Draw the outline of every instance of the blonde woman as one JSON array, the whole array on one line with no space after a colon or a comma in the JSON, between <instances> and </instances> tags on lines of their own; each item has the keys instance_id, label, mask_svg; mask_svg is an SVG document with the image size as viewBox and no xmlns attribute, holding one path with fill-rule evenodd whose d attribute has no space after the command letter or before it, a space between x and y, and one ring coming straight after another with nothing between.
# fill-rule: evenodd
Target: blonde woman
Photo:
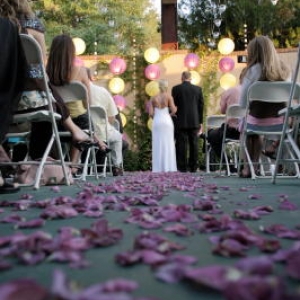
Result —
<instances>
[{"instance_id":1,"label":"blonde woman","mask_svg":"<svg viewBox=\"0 0 300 300\"><path fill-rule=\"evenodd\" d=\"M160 93L156 96L151 98L150 102L149 113L153 118L152 131L152 172L172 172L177 171L174 136L174 125L172 120L171 115L175 115L177 108L174 103L172 96L167 93L168 87L168 82L165 80L159 80L159 87Z\"/></svg>"},{"instance_id":2,"label":"blonde woman","mask_svg":"<svg viewBox=\"0 0 300 300\"><path fill-rule=\"evenodd\" d=\"M244 77L242 82L241 93L239 104L243 107L247 107L247 93L250 85L256 81L289 81L291 78L291 70L281 61L272 41L267 36L257 36L249 42L247 50L248 54L248 60ZM250 107L250 112L246 123L253 125L260 125L263 119L264 124L272 125L281 124L283 119L276 113L282 108L282 104L271 104L256 102L254 101ZM262 137L255 135L247 138L247 147L253 163L257 163L262 150L265 155L272 156L279 141L274 140L271 146L263 151L263 142ZM250 177L249 165L245 165L240 175L242 177Z\"/></svg>"}]
</instances>

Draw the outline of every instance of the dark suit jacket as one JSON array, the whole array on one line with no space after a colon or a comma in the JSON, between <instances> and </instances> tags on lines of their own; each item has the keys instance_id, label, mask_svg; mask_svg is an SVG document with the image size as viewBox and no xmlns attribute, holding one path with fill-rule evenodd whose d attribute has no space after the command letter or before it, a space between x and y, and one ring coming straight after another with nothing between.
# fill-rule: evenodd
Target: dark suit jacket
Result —
<instances>
[{"instance_id":1,"label":"dark suit jacket","mask_svg":"<svg viewBox=\"0 0 300 300\"><path fill-rule=\"evenodd\" d=\"M182 129L194 129L199 128L200 124L202 124L203 120L203 97L202 90L199 86L193 85L188 81L184 81L184 82L180 84L173 87L172 91L172 95L174 99L174 102L177 107L176 117L173 118L174 122L175 128Z\"/></svg>"}]
</instances>

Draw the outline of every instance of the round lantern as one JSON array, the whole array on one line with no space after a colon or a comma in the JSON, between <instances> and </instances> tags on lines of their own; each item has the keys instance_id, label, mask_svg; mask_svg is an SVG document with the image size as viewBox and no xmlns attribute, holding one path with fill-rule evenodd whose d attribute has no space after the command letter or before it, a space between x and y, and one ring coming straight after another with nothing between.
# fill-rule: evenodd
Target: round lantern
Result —
<instances>
[{"instance_id":1,"label":"round lantern","mask_svg":"<svg viewBox=\"0 0 300 300\"><path fill-rule=\"evenodd\" d=\"M234 42L229 38L224 38L220 40L218 44L218 49L221 54L226 55L230 54L234 50L235 46Z\"/></svg>"},{"instance_id":2,"label":"round lantern","mask_svg":"<svg viewBox=\"0 0 300 300\"><path fill-rule=\"evenodd\" d=\"M74 61L74 65L77 66L84 66L84 62L81 58L77 57L75 57Z\"/></svg>"},{"instance_id":3,"label":"round lantern","mask_svg":"<svg viewBox=\"0 0 300 300\"><path fill-rule=\"evenodd\" d=\"M126 100L123 96L119 95L114 95L116 96L113 96L114 101L116 105L119 109L121 112L126 106Z\"/></svg>"},{"instance_id":4,"label":"round lantern","mask_svg":"<svg viewBox=\"0 0 300 300\"><path fill-rule=\"evenodd\" d=\"M150 80L155 80L159 78L160 74L160 67L156 64L151 64L149 65L148 65L145 69L144 73L146 78Z\"/></svg>"},{"instance_id":5,"label":"round lantern","mask_svg":"<svg viewBox=\"0 0 300 300\"><path fill-rule=\"evenodd\" d=\"M76 37L71 40L73 41L75 48L75 53L76 55L80 55L84 53L86 48L86 45L83 39Z\"/></svg>"},{"instance_id":6,"label":"round lantern","mask_svg":"<svg viewBox=\"0 0 300 300\"><path fill-rule=\"evenodd\" d=\"M158 50L159 49L157 49L153 47L150 48L149 48L144 52L144 56L145 60L149 63L155 63L159 60L160 56L160 54Z\"/></svg>"},{"instance_id":7,"label":"round lantern","mask_svg":"<svg viewBox=\"0 0 300 300\"><path fill-rule=\"evenodd\" d=\"M235 63L233 59L229 57L223 57L219 62L219 67L221 71L225 73L228 72L232 71L234 69Z\"/></svg>"},{"instance_id":8,"label":"round lantern","mask_svg":"<svg viewBox=\"0 0 300 300\"><path fill-rule=\"evenodd\" d=\"M145 89L146 93L151 97L156 96L159 92L159 85L157 81L151 81L146 84Z\"/></svg>"},{"instance_id":9,"label":"round lantern","mask_svg":"<svg viewBox=\"0 0 300 300\"><path fill-rule=\"evenodd\" d=\"M192 69L196 68L199 64L200 61L198 55L194 53L190 53L186 55L184 60L184 64L188 69Z\"/></svg>"},{"instance_id":10,"label":"round lantern","mask_svg":"<svg viewBox=\"0 0 300 300\"><path fill-rule=\"evenodd\" d=\"M225 74L221 76L220 81L220 86L225 90L229 89L230 88L235 86L237 82L236 78L233 74L229 73L225 73Z\"/></svg>"},{"instance_id":11,"label":"round lantern","mask_svg":"<svg viewBox=\"0 0 300 300\"><path fill-rule=\"evenodd\" d=\"M121 93L124 89L125 88L125 84L123 79L118 77L116 77L110 80L108 85L109 89L112 93L117 94Z\"/></svg>"},{"instance_id":12,"label":"round lantern","mask_svg":"<svg viewBox=\"0 0 300 300\"><path fill-rule=\"evenodd\" d=\"M149 118L147 122L147 126L150 131L152 131L153 119L151 118Z\"/></svg>"},{"instance_id":13,"label":"round lantern","mask_svg":"<svg viewBox=\"0 0 300 300\"><path fill-rule=\"evenodd\" d=\"M121 58L117 57L116 57L114 58L113 58L109 65L109 68L112 74L113 73L115 75L119 75L125 72L127 66L125 60Z\"/></svg>"},{"instance_id":14,"label":"round lantern","mask_svg":"<svg viewBox=\"0 0 300 300\"><path fill-rule=\"evenodd\" d=\"M120 114L122 125L124 128L126 126L127 122L126 116L122 113L120 113Z\"/></svg>"},{"instance_id":15,"label":"round lantern","mask_svg":"<svg viewBox=\"0 0 300 300\"><path fill-rule=\"evenodd\" d=\"M201 79L201 78L198 72L193 70L189 72L191 73L191 83L194 85L198 85L200 83Z\"/></svg>"}]
</instances>

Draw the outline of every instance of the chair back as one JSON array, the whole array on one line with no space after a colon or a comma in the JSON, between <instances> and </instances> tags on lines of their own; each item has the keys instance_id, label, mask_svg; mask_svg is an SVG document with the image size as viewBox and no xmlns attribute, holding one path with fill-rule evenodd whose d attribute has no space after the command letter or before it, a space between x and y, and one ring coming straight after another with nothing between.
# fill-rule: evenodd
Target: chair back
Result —
<instances>
[{"instance_id":1,"label":"chair back","mask_svg":"<svg viewBox=\"0 0 300 300\"><path fill-rule=\"evenodd\" d=\"M71 82L62 86L54 86L56 91L57 91L63 100L64 104L65 103L76 101L81 101L88 104L89 103L88 98L88 93L87 89L85 85L78 81L71 81ZM92 134L93 128L91 118L89 105L87 105L87 110L89 118L89 130Z\"/></svg>"},{"instance_id":2,"label":"chair back","mask_svg":"<svg viewBox=\"0 0 300 300\"><path fill-rule=\"evenodd\" d=\"M20 34L20 36L22 44L27 61L28 64L37 65L41 63L43 63L43 57L41 48L37 41L32 37L30 35L24 34Z\"/></svg>"},{"instance_id":3,"label":"chair back","mask_svg":"<svg viewBox=\"0 0 300 300\"><path fill-rule=\"evenodd\" d=\"M235 105L229 105L226 111L226 119L239 118L244 117L246 113L246 109L242 107L237 104L233 104Z\"/></svg>"},{"instance_id":4,"label":"chair back","mask_svg":"<svg viewBox=\"0 0 300 300\"><path fill-rule=\"evenodd\" d=\"M88 102L88 94L87 89L84 84L78 81L72 81L68 84L66 84L62 86L55 86L55 89L59 94L62 98L65 103L73 101L81 101Z\"/></svg>"},{"instance_id":5,"label":"chair back","mask_svg":"<svg viewBox=\"0 0 300 300\"><path fill-rule=\"evenodd\" d=\"M39 80L40 78L43 85L43 88L46 93L47 97L48 100L52 99L52 95L49 88L48 83L48 77L46 73L43 57L42 50L39 44L32 36L25 34L20 34L20 37L24 52L27 62L31 67L31 72L35 72L37 74L34 74ZM51 104L48 109L53 113L53 108Z\"/></svg>"},{"instance_id":6,"label":"chair back","mask_svg":"<svg viewBox=\"0 0 300 300\"><path fill-rule=\"evenodd\" d=\"M219 127L225 122L225 115L210 115L212 116L207 116L206 121L206 129L218 128Z\"/></svg>"},{"instance_id":7,"label":"chair back","mask_svg":"<svg viewBox=\"0 0 300 300\"><path fill-rule=\"evenodd\" d=\"M273 103L288 103L289 98L292 84L291 82L281 81L273 81L275 82L267 81L257 81L250 86L248 90L248 98L249 102L256 101L266 102ZM299 89L298 91L298 95L294 95L299 97Z\"/></svg>"},{"instance_id":8,"label":"chair back","mask_svg":"<svg viewBox=\"0 0 300 300\"><path fill-rule=\"evenodd\" d=\"M99 105L94 105L90 106L91 117L93 121L96 128L96 132L98 130L104 141L108 142L108 128L109 124L107 114L105 108Z\"/></svg>"}]
</instances>

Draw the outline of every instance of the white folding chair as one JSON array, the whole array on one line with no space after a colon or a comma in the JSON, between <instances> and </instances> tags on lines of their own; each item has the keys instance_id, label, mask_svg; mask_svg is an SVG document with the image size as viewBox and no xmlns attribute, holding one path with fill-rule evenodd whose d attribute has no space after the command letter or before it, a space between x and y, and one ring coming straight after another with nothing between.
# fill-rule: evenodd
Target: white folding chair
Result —
<instances>
[{"instance_id":1,"label":"white folding chair","mask_svg":"<svg viewBox=\"0 0 300 300\"><path fill-rule=\"evenodd\" d=\"M94 122L96 129L97 130L101 131L101 136L103 136L104 140L107 144L108 148L110 148L110 146L108 136L108 129L109 123L107 115L105 108L99 105L91 105L90 107L91 117ZM97 165L103 168L103 176L106 176L106 168L108 164L109 171L112 175L112 162L111 153L108 153L104 163L105 164Z\"/></svg>"},{"instance_id":2,"label":"white folding chair","mask_svg":"<svg viewBox=\"0 0 300 300\"><path fill-rule=\"evenodd\" d=\"M207 138L208 134L208 131L211 129L215 129L221 127L221 126L225 121L225 115L213 115L211 116L207 116L206 119L205 135ZM213 162L211 161L212 157L211 155L212 151L212 148L206 138L205 147L206 167L206 173L210 173L211 171L211 166L219 166L219 162Z\"/></svg>"},{"instance_id":3,"label":"white folding chair","mask_svg":"<svg viewBox=\"0 0 300 300\"><path fill-rule=\"evenodd\" d=\"M281 81L274 82L266 81L257 81L250 86L248 92L248 106L246 110L246 115L241 139L240 148L245 154L246 161L244 162L249 164L252 179L259 177L273 177L274 163L270 159L260 160L257 165L260 169L260 175L255 172L254 166L249 153L246 142L247 137L254 135L264 136L265 140L269 137L280 136L283 140L285 150L284 155L286 160L287 158L293 160L295 159L294 152L298 150L293 139L293 128L287 128L283 132L283 124L271 125L252 125L247 122L249 115L251 104L254 101L265 103L271 107L275 104L281 104L286 105L288 102L292 83ZM281 174L282 177L299 177L299 167L297 163L285 165ZM293 167L294 171L291 171L291 167Z\"/></svg>"},{"instance_id":4,"label":"white folding chair","mask_svg":"<svg viewBox=\"0 0 300 300\"><path fill-rule=\"evenodd\" d=\"M300 102L300 86L297 82L297 78L299 73L300 63L300 43L298 46L298 54L296 66L294 73L292 84L291 83L287 107L279 112L279 115L284 115L284 119L283 132L285 133L290 130L289 127L290 118L293 117L294 134L293 138L288 134L289 141L293 147L295 159L294 161L300 163L300 153L298 141L299 134ZM277 153L272 180L272 183L276 184L276 180L278 169L279 163L287 160L282 160L282 154L285 141L284 134L281 137Z\"/></svg>"},{"instance_id":5,"label":"white folding chair","mask_svg":"<svg viewBox=\"0 0 300 300\"><path fill-rule=\"evenodd\" d=\"M245 115L246 110L237 104L236 105L232 105L228 107L226 111L224 131L223 133L222 144L222 148L220 160L220 172L221 172L223 165L223 158L225 161L227 173L228 176L231 176L230 167L230 165L234 165L235 168L238 168L238 161L239 149L240 139L235 139L226 137L227 131L228 123L233 120L237 122L239 122ZM228 157L228 153L230 153L233 158L233 162L230 162Z\"/></svg>"},{"instance_id":6,"label":"white folding chair","mask_svg":"<svg viewBox=\"0 0 300 300\"><path fill-rule=\"evenodd\" d=\"M65 103L77 101L83 101L87 103L87 110L89 121L89 126L88 130L85 130L87 134L93 138L94 136L94 131L92 123L91 116L90 108L88 100L88 92L85 86L81 82L77 81L71 81L70 83L62 86L55 86L55 89L59 94ZM98 179L97 167L96 156L96 152L99 146L92 146L87 149L86 157L83 162L77 164L83 166L83 170L80 179L85 180L88 175L94 175ZM60 132L61 137L70 136L70 132ZM89 172L88 168L91 168L90 172Z\"/></svg>"},{"instance_id":7,"label":"white folding chair","mask_svg":"<svg viewBox=\"0 0 300 300\"><path fill-rule=\"evenodd\" d=\"M40 161L26 160L26 165L34 164L38 166L34 182L29 185L33 185L35 189L39 189L42 174L45 164L54 164L61 165L63 172L66 184L70 185L69 175L65 164L60 140L56 122L61 119L60 115L54 112L52 104L52 95L50 92L47 81L47 77L44 66L42 51L37 41L33 37L24 34L20 34L21 40L27 61L28 64L34 66L39 69L40 78L42 81L48 104L48 110L43 110L27 113L19 114L15 114L13 118L13 123L19 124L29 122L35 122L46 121L52 123L52 135ZM55 142L56 144L59 156L59 160L48 162L47 158ZM24 162L10 162L8 163L0 163L7 165L19 165ZM23 132L19 135L22 136Z\"/></svg>"}]
</instances>

